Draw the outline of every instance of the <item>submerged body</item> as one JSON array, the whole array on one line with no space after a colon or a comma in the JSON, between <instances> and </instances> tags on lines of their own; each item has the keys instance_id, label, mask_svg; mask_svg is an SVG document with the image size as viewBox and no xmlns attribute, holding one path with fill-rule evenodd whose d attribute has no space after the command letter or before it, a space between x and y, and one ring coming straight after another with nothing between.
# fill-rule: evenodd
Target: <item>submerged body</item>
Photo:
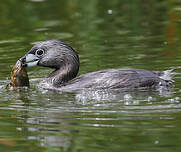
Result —
<instances>
[{"instance_id":1,"label":"submerged body","mask_svg":"<svg viewBox=\"0 0 181 152\"><path fill-rule=\"evenodd\" d=\"M124 89L147 88L156 88L160 86L167 88L170 82L166 80L161 77L163 73L161 72L154 72L146 70L140 69L111 69L93 72L92 73L84 74L76 78L76 76L79 70L79 58L77 54L74 49L70 46L61 41L55 40L45 41L36 43L32 49L28 51L26 55L20 59L27 67L37 65L51 68L56 69L51 74L40 83L40 86L47 89L64 90L69 91L73 90L77 90L86 88L99 89Z\"/></svg>"},{"instance_id":2,"label":"submerged body","mask_svg":"<svg viewBox=\"0 0 181 152\"><path fill-rule=\"evenodd\" d=\"M13 71L11 73L11 79L10 86L14 87L12 88L23 87L29 87L29 80L27 72L24 66L23 67L23 63L19 60L18 60L13 68Z\"/></svg>"}]
</instances>

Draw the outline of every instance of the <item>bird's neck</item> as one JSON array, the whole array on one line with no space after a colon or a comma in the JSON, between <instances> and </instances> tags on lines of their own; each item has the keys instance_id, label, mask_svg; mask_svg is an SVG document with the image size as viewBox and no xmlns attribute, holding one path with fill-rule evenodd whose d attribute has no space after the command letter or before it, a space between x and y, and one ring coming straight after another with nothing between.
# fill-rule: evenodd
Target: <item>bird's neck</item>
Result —
<instances>
[{"instance_id":1,"label":"bird's neck","mask_svg":"<svg viewBox=\"0 0 181 152\"><path fill-rule=\"evenodd\" d=\"M58 69L57 69L51 73L48 77L48 81L55 87L59 87L65 83L71 80L76 77L77 73L78 73L79 67L75 67L71 65L67 65L63 67L62 67Z\"/></svg>"}]
</instances>

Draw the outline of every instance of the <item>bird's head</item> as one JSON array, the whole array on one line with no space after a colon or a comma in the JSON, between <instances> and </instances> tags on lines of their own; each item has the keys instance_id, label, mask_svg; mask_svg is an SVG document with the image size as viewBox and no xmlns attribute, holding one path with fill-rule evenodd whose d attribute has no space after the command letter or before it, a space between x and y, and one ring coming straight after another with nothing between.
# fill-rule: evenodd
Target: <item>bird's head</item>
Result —
<instances>
[{"instance_id":1,"label":"bird's head","mask_svg":"<svg viewBox=\"0 0 181 152\"><path fill-rule=\"evenodd\" d=\"M54 71L59 71L59 73L63 75L67 75L71 78L68 79L70 79L74 78L77 74L79 69L79 58L77 54L73 48L65 43L61 41L57 40L47 40L49 41L44 41L36 43L27 53L27 54L20 59L24 64L26 67L37 66L37 65L40 66L53 68L56 70Z\"/></svg>"}]
</instances>

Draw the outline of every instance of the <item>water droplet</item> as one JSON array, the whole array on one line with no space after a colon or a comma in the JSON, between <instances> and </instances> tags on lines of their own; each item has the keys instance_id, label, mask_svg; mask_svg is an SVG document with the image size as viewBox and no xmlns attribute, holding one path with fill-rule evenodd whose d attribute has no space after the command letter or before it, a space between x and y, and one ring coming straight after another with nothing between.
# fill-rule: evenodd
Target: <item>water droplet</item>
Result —
<instances>
[{"instance_id":1,"label":"water droplet","mask_svg":"<svg viewBox=\"0 0 181 152\"><path fill-rule=\"evenodd\" d=\"M166 41L165 40L164 45L167 45L169 43Z\"/></svg>"},{"instance_id":2,"label":"water droplet","mask_svg":"<svg viewBox=\"0 0 181 152\"><path fill-rule=\"evenodd\" d=\"M148 101L152 101L153 98L150 96L148 97Z\"/></svg>"},{"instance_id":3,"label":"water droplet","mask_svg":"<svg viewBox=\"0 0 181 152\"><path fill-rule=\"evenodd\" d=\"M112 10L108 10L108 12L107 10L108 14L112 14Z\"/></svg>"},{"instance_id":4,"label":"water droplet","mask_svg":"<svg viewBox=\"0 0 181 152\"><path fill-rule=\"evenodd\" d=\"M126 100L127 101L132 99L132 96L129 94L125 94L124 96L124 100Z\"/></svg>"},{"instance_id":5,"label":"water droplet","mask_svg":"<svg viewBox=\"0 0 181 152\"><path fill-rule=\"evenodd\" d=\"M19 131L22 131L22 128L19 127L15 128Z\"/></svg>"},{"instance_id":6,"label":"water droplet","mask_svg":"<svg viewBox=\"0 0 181 152\"><path fill-rule=\"evenodd\" d=\"M179 97L175 97L175 100L179 100L181 98Z\"/></svg>"}]
</instances>

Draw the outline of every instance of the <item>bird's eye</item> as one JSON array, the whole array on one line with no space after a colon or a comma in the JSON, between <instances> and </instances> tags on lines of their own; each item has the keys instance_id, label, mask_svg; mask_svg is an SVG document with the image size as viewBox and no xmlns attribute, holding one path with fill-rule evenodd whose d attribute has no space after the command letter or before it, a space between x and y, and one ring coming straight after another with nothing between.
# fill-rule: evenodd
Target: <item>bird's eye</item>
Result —
<instances>
[{"instance_id":1,"label":"bird's eye","mask_svg":"<svg viewBox=\"0 0 181 152\"><path fill-rule=\"evenodd\" d=\"M37 57L41 57L44 53L44 50L43 49L40 49L36 50L35 54Z\"/></svg>"}]
</instances>

